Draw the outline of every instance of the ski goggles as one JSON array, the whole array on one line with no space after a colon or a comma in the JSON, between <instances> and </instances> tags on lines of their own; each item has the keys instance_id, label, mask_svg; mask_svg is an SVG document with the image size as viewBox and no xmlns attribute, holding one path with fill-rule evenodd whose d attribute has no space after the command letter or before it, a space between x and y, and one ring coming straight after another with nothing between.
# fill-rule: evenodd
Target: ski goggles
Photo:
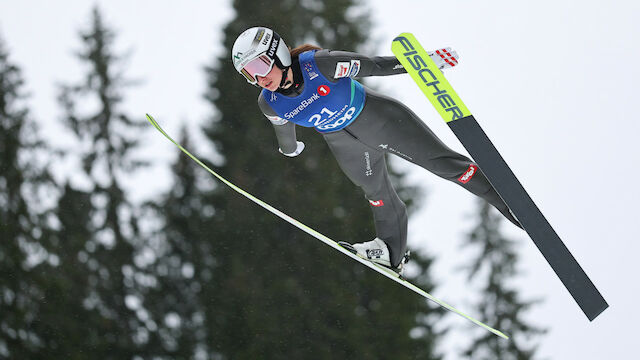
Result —
<instances>
[{"instance_id":1,"label":"ski goggles","mask_svg":"<svg viewBox=\"0 0 640 360\"><path fill-rule=\"evenodd\" d=\"M266 76L272 69L275 61L267 56L266 53L259 56L252 60L243 67L240 72L246 79L250 84L257 85L257 76Z\"/></svg>"}]
</instances>

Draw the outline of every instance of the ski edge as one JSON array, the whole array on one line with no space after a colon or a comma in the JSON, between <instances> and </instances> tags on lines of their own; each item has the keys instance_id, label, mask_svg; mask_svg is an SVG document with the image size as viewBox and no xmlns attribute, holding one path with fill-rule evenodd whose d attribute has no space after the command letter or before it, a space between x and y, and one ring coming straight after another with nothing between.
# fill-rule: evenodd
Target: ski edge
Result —
<instances>
[{"instance_id":1,"label":"ski edge","mask_svg":"<svg viewBox=\"0 0 640 360\"><path fill-rule=\"evenodd\" d=\"M150 115L146 114L147 120L164 136L184 153L199 165L222 182L240 194L303 231L338 251L403 286L411 290L419 295L460 316L504 339L510 339L507 335L500 331L491 327L451 306L443 301L438 299L410 282L402 278L396 273L391 270L360 257L350 252L331 239L277 209L240 188L223 177L211 169L177 142L167 133L162 128L156 120Z\"/></svg>"}]
</instances>

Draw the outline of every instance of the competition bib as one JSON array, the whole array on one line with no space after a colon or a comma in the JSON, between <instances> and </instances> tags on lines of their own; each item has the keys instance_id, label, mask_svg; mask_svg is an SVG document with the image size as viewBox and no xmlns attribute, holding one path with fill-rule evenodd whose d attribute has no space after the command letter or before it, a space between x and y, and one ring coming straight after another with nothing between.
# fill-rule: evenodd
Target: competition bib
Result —
<instances>
[{"instance_id":1,"label":"competition bib","mask_svg":"<svg viewBox=\"0 0 640 360\"><path fill-rule=\"evenodd\" d=\"M304 90L299 96L290 97L263 89L262 96L277 114L284 119L305 127L313 127L321 133L336 131L348 126L360 113L364 105L365 90L363 86L358 82L348 77L341 78L336 82L332 82L325 78L317 67L314 58L316 50L300 53L299 60L304 82Z\"/></svg>"}]
</instances>

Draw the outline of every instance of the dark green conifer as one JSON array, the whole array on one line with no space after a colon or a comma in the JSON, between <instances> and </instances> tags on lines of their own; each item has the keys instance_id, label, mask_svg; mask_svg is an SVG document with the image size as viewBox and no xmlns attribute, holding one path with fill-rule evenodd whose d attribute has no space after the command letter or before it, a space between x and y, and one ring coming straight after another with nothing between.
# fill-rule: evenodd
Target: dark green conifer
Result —
<instances>
[{"instance_id":1,"label":"dark green conifer","mask_svg":"<svg viewBox=\"0 0 640 360\"><path fill-rule=\"evenodd\" d=\"M76 240L77 234L66 233L60 242L72 247L77 253L67 253L68 257L61 261L73 261L77 257L86 274L86 288L81 291L83 310L100 315L100 321L88 332L94 342L93 350L88 358L115 359L132 358L138 348L144 346L148 338L148 332L156 329L148 314L140 304L144 303L144 288L153 284L153 277L140 276L146 261L145 256L137 256L145 249L136 220L137 207L132 203L125 187L126 181L143 163L134 158L133 151L138 145L142 130L146 130L146 124L142 119L136 120L124 113L121 108L125 88L128 84L122 73L121 59L114 51L115 34L104 22L100 12L96 7L91 14L89 27L80 32L81 48L77 54L85 77L77 83L63 86L59 98L64 111L64 122L76 137L78 146L70 156L78 156L81 164L81 177L82 191L76 190L65 192L70 197L84 196L85 200L68 206L80 206L89 217L85 222L73 225L74 232L82 233L85 238ZM68 241L84 242L82 248L75 244L71 245ZM60 207L59 212L74 210Z\"/></svg>"},{"instance_id":2,"label":"dark green conifer","mask_svg":"<svg viewBox=\"0 0 640 360\"><path fill-rule=\"evenodd\" d=\"M518 255L516 249L516 243L503 235L499 227L504 218L499 214L485 201L479 203L479 219L463 245L473 248L476 252L468 267L468 279L481 284L480 301L474 306L481 311L480 320L510 335L512 339L506 340L497 337L490 333L477 329L472 343L462 352L467 358L477 360L491 359L512 360L529 360L534 359L537 347L533 342L533 338L546 332L539 327L531 324L525 317L527 311L537 302L523 300L513 281L517 275Z\"/></svg>"},{"instance_id":3,"label":"dark green conifer","mask_svg":"<svg viewBox=\"0 0 640 360\"><path fill-rule=\"evenodd\" d=\"M39 200L51 183L45 167L46 159L39 153L45 150L45 145L40 139L36 124L31 118L25 102L24 82L20 68L9 59L9 52L1 38L0 41L0 358L28 358L39 351L43 345L42 340L33 327L37 319L41 290L38 285L35 270L38 266L49 261L56 263L57 259L40 244L46 235L44 217L45 209Z\"/></svg>"}]
</instances>

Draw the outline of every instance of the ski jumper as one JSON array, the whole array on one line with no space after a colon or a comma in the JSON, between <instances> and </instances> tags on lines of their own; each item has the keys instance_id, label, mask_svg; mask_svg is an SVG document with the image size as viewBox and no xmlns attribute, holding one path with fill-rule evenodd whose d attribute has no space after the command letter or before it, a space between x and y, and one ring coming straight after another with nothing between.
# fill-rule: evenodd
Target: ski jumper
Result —
<instances>
[{"instance_id":1,"label":"ski jumper","mask_svg":"<svg viewBox=\"0 0 640 360\"><path fill-rule=\"evenodd\" d=\"M321 50L305 52L292 59L292 67L295 77L302 80L300 85L292 94L263 90L257 101L263 113L273 124L281 151L286 155L296 152L295 125L313 127L322 134L343 171L353 183L362 188L373 212L375 222L376 236L385 242L389 248L392 267L399 264L406 251L408 217L405 204L401 201L391 184L385 161L385 153L394 154L462 187L492 204L510 221L520 226L507 207L475 163L465 156L451 150L406 106L394 99L377 93L357 82L354 78L368 76L381 76L406 73L395 57L378 57L370 58L359 54L340 51Z\"/></svg>"}]
</instances>

